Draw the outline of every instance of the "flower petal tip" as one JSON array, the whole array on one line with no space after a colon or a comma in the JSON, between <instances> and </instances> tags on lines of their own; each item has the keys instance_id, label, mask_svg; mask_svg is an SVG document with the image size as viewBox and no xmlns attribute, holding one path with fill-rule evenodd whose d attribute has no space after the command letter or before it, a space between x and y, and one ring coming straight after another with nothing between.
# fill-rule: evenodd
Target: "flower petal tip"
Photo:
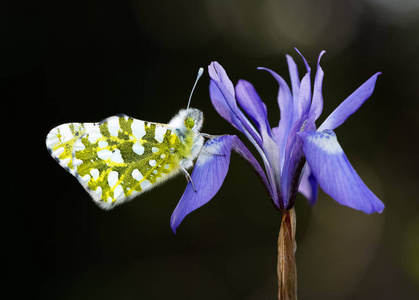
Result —
<instances>
[{"instance_id":1,"label":"flower petal tip","mask_svg":"<svg viewBox=\"0 0 419 300\"><path fill-rule=\"evenodd\" d=\"M319 53L318 62L318 66L320 63L320 61L322 57L326 52L325 50L322 50L320 54Z\"/></svg>"},{"instance_id":2,"label":"flower petal tip","mask_svg":"<svg viewBox=\"0 0 419 300\"><path fill-rule=\"evenodd\" d=\"M177 228L186 216L193 211L204 205L212 199L221 187L228 171L230 160L231 150L234 137L226 135L210 139L206 143L201 151L191 176L195 189L192 186L191 182L189 182L186 189L172 215L170 224L173 232L176 233Z\"/></svg>"},{"instance_id":3,"label":"flower petal tip","mask_svg":"<svg viewBox=\"0 0 419 300\"><path fill-rule=\"evenodd\" d=\"M298 134L303 142L303 150L308 163L316 178L321 188L336 201L341 204L369 214L376 212L380 213L384 210L384 205L364 183L350 163L338 142L335 133L331 130L326 130L322 132L302 132Z\"/></svg>"}]
</instances>

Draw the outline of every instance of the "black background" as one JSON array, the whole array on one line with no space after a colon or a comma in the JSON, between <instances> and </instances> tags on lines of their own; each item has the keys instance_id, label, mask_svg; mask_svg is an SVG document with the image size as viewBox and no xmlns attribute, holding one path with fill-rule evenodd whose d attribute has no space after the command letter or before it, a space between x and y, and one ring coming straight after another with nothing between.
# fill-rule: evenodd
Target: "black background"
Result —
<instances>
[{"instance_id":1,"label":"black background","mask_svg":"<svg viewBox=\"0 0 419 300\"><path fill-rule=\"evenodd\" d=\"M281 215L274 209L257 177L240 158L233 155L230 170L221 190L211 202L186 218L175 236L169 226L170 217L187 183L181 176L129 203L107 212L96 207L79 184L50 157L44 142L49 130L62 123L96 121L122 112L139 119L166 123L180 109L185 107L198 68L216 60L223 65L234 83L241 78L251 81L267 104L271 125L275 127L280 116L276 101L277 83L266 73L255 70L258 66L271 67L289 81L285 54L292 54L303 74L304 65L293 47L297 47L315 70L318 53L323 49L327 51L322 61L325 77L323 89L324 110L318 126L340 102L377 71L381 71L374 94L357 113L336 130L340 142L352 164L366 183L387 206L382 214L368 215L339 205L321 191L316 205L311 208L300 194L297 199L298 285L299 299L415 299L419 293L419 198L417 146L419 123L418 55L419 51L419 7L414 1L273 1L87 1L3 1L0 5L0 96L6 108L2 129L3 184L7 191L3 198L3 272L14 299L260 299L276 299L276 242ZM207 73L198 84L191 105L204 111L205 119L203 132L214 134L236 133L235 129L217 115L209 101Z\"/></svg>"}]
</instances>

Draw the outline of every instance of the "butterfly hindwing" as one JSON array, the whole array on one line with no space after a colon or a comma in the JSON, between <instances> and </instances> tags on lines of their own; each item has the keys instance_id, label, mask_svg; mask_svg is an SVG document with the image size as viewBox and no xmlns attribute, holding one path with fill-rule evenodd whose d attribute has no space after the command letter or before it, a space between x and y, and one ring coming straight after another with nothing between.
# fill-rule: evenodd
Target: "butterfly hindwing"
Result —
<instances>
[{"instance_id":1,"label":"butterfly hindwing","mask_svg":"<svg viewBox=\"0 0 419 300\"><path fill-rule=\"evenodd\" d=\"M56 127L49 132L46 139L46 145L49 151L53 158L57 160L60 165L73 175L76 176L72 163L72 151L74 143L82 136L85 132L84 124L78 123L67 123Z\"/></svg>"},{"instance_id":2,"label":"butterfly hindwing","mask_svg":"<svg viewBox=\"0 0 419 300\"><path fill-rule=\"evenodd\" d=\"M119 204L130 198L150 189L163 180L177 173L179 169L179 160L174 150L179 148L180 142L178 137L171 129L164 125L137 120L128 116L122 115L108 118L98 124L90 123L84 123L85 133L74 143L72 151L72 161L76 176L85 189L89 192L94 200L103 208L107 209L112 208L115 204Z\"/></svg>"},{"instance_id":3,"label":"butterfly hindwing","mask_svg":"<svg viewBox=\"0 0 419 300\"><path fill-rule=\"evenodd\" d=\"M108 209L152 188L181 171L190 177L186 170L193 165L193 160L197 157L204 142L203 136L199 134L203 119L202 111L191 108L186 110L182 110L167 124L148 122L135 119L125 115L114 116L97 123L69 123L57 126L48 133L46 140L46 145L51 155L69 172L74 175L101 208Z\"/></svg>"}]
</instances>

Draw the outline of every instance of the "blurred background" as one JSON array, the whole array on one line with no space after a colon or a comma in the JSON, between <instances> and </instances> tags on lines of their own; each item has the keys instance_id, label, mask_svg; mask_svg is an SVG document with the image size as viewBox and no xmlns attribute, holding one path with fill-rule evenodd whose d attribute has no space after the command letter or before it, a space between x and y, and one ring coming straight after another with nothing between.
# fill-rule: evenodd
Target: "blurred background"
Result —
<instances>
[{"instance_id":1,"label":"blurred background","mask_svg":"<svg viewBox=\"0 0 419 300\"><path fill-rule=\"evenodd\" d=\"M300 49L314 71L320 50L327 50L321 61L325 74L323 90L324 110L318 125L351 93L377 71L381 71L373 96L336 131L339 141L361 178L387 206L382 214L368 215L339 205L321 191L316 205L311 208L301 194L296 200L297 228L298 297L304 299L419 299L419 178L418 171L419 93L419 2L414 0L312 1L247 0L163 1L2 1L0 5L0 97L6 108L3 132L3 158L8 179L3 181L7 191L3 213L3 269L7 285L18 284L12 291L16 299L277 299L276 263L280 213L273 207L256 175L237 155L232 156L230 171L221 189L211 202L187 217L174 236L169 225L170 217L187 184L182 175L131 202L107 212L100 210L74 178L52 159L45 147L45 138L50 129L65 122L94 122L122 112L139 119L164 123L186 105L198 68L216 60L224 66L234 84L241 78L252 82L267 105L272 127L278 124L277 84L269 74L255 69L260 66L273 69L289 81L285 53L293 56L302 75L305 66L293 47ZM214 134L238 133L211 107L208 90L209 79L206 72L195 90L192 106L203 110L205 117L203 132Z\"/></svg>"}]
</instances>

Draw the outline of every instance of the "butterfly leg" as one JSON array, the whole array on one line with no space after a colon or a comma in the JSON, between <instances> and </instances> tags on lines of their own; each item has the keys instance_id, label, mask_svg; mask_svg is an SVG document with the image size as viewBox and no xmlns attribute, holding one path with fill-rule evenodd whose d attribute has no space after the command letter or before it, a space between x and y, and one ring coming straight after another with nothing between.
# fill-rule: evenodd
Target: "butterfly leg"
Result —
<instances>
[{"instance_id":1,"label":"butterfly leg","mask_svg":"<svg viewBox=\"0 0 419 300\"><path fill-rule=\"evenodd\" d=\"M208 154L212 155L225 156L225 154L221 154L212 152L205 148L207 147L203 146L202 149L203 150Z\"/></svg>"},{"instance_id":2,"label":"butterfly leg","mask_svg":"<svg viewBox=\"0 0 419 300\"><path fill-rule=\"evenodd\" d=\"M223 135L213 135L199 132L198 134L203 137L211 140L212 139L220 137L225 136L225 134ZM207 149L206 149L205 145L202 147L201 147L200 151L204 150L207 154L223 156L225 156L224 154L220 154L212 152Z\"/></svg>"},{"instance_id":3,"label":"butterfly leg","mask_svg":"<svg viewBox=\"0 0 419 300\"><path fill-rule=\"evenodd\" d=\"M188 171L182 166L180 166L182 171L185 175L188 182L190 181L193 189L196 193L196 189L195 187L192 179Z\"/></svg>"},{"instance_id":4,"label":"butterfly leg","mask_svg":"<svg viewBox=\"0 0 419 300\"><path fill-rule=\"evenodd\" d=\"M206 147L211 145L211 141L212 139L224 136L225 135L212 135L204 133L198 133L202 136L209 139L205 145L201 147L200 152L203 150L208 154L212 155L225 156L224 154L221 154L209 151Z\"/></svg>"},{"instance_id":5,"label":"butterfly leg","mask_svg":"<svg viewBox=\"0 0 419 300\"><path fill-rule=\"evenodd\" d=\"M204 137L204 138L211 139L224 136L225 135L213 135L199 132L198 134Z\"/></svg>"}]
</instances>

